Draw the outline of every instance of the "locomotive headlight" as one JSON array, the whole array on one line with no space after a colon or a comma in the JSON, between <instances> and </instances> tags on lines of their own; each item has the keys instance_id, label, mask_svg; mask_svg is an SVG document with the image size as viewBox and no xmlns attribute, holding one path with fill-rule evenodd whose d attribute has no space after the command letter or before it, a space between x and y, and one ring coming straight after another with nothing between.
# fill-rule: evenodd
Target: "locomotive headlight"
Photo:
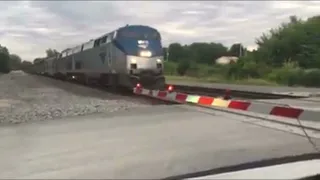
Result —
<instances>
[{"instance_id":1,"label":"locomotive headlight","mask_svg":"<svg viewBox=\"0 0 320 180\"><path fill-rule=\"evenodd\" d=\"M131 64L136 64L137 63L136 59L131 59Z\"/></svg>"},{"instance_id":2,"label":"locomotive headlight","mask_svg":"<svg viewBox=\"0 0 320 180\"><path fill-rule=\"evenodd\" d=\"M143 57L151 57L152 55L153 54L149 51L140 51L140 56Z\"/></svg>"},{"instance_id":3,"label":"locomotive headlight","mask_svg":"<svg viewBox=\"0 0 320 180\"><path fill-rule=\"evenodd\" d=\"M161 59L157 59L157 63L160 63L158 64L162 63L162 60Z\"/></svg>"}]
</instances>

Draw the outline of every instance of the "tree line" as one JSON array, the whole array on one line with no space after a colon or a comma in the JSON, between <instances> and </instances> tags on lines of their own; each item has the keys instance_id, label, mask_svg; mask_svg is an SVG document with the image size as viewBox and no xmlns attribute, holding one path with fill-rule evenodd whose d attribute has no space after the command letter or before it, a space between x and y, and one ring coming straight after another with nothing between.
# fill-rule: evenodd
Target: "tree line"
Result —
<instances>
[{"instance_id":1,"label":"tree line","mask_svg":"<svg viewBox=\"0 0 320 180\"><path fill-rule=\"evenodd\" d=\"M33 63L35 61L39 59L45 59L43 58L35 58L33 61L33 62L22 60L18 55L14 54L10 54L10 53L7 47L3 46L0 43L0 73L8 73L12 70L25 70L29 68ZM50 48L46 50L46 57L53 57L60 53L56 50Z\"/></svg>"},{"instance_id":2,"label":"tree line","mask_svg":"<svg viewBox=\"0 0 320 180\"><path fill-rule=\"evenodd\" d=\"M239 57L244 55L249 51L240 43L233 44L230 48L229 48L220 43L216 43L212 42L210 43L196 42L189 45L182 45L179 43L173 43L168 46L168 49L167 47L163 48L164 55L164 59L172 62L189 61L196 63L205 64L214 64L216 59L222 56L232 56Z\"/></svg>"},{"instance_id":3,"label":"tree line","mask_svg":"<svg viewBox=\"0 0 320 180\"><path fill-rule=\"evenodd\" d=\"M249 51L240 44L233 44L230 49L219 43L193 43L189 45L182 45L178 43L170 44L168 48L164 48L164 52L168 55L166 65L166 73L172 75L183 75L192 76L200 78L217 77L214 79L223 79L226 81L257 79L292 86L296 85L311 86L316 86L320 88L320 16L311 17L306 20L302 20L295 16L291 16L288 22L280 24L279 27L272 29L266 33L263 33L260 37L256 38L257 50ZM239 57L238 61L224 66L217 64L215 60L222 56L234 56Z\"/></svg>"},{"instance_id":4,"label":"tree line","mask_svg":"<svg viewBox=\"0 0 320 180\"><path fill-rule=\"evenodd\" d=\"M0 72L3 73L8 73L12 70L16 70L21 68L21 64L24 63L28 63L28 61L23 61L23 63L21 59L18 55L14 54L10 54L10 53L7 47L3 46L0 43Z\"/></svg>"}]
</instances>

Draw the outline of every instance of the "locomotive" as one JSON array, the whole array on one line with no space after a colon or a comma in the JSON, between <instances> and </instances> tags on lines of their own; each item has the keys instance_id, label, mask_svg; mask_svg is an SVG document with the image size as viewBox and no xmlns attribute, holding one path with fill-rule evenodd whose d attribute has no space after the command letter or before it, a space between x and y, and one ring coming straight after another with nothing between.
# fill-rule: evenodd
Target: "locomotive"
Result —
<instances>
[{"instance_id":1,"label":"locomotive","mask_svg":"<svg viewBox=\"0 0 320 180\"><path fill-rule=\"evenodd\" d=\"M105 34L97 38L71 48L64 49L57 57L52 57L40 60L34 63L34 72L62 79L73 79L86 84L98 83L106 86L132 88L137 86L137 85L152 89L162 89L165 85L165 78L163 72L163 52L161 40L161 36L158 30L149 26L139 25L127 25L111 32Z\"/></svg>"}]
</instances>

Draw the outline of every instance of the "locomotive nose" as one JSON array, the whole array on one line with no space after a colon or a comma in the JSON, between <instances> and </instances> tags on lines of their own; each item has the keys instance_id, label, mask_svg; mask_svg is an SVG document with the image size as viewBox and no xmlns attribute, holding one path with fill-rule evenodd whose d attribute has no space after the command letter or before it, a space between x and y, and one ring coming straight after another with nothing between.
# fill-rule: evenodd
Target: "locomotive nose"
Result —
<instances>
[{"instance_id":1,"label":"locomotive nose","mask_svg":"<svg viewBox=\"0 0 320 180\"><path fill-rule=\"evenodd\" d=\"M128 68L131 69L146 70L150 70L159 71L162 67L163 62L162 58L154 57L143 57L133 56L129 56L128 59Z\"/></svg>"}]
</instances>

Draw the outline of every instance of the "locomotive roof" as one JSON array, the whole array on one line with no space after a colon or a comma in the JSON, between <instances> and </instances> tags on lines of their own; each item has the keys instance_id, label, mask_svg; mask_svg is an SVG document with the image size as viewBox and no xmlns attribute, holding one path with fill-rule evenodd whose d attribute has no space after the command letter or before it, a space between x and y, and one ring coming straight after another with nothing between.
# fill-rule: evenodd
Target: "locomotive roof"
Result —
<instances>
[{"instance_id":1,"label":"locomotive roof","mask_svg":"<svg viewBox=\"0 0 320 180\"><path fill-rule=\"evenodd\" d=\"M104 34L98 37L85 42L77 45L72 48L67 48L60 52L62 53L66 52L71 50L71 51L76 48L85 44L92 42L96 40L112 33L116 31L121 30L128 28L149 28L154 30L157 31L156 29L149 26L143 25L128 25L124 26L110 32Z\"/></svg>"}]
</instances>

